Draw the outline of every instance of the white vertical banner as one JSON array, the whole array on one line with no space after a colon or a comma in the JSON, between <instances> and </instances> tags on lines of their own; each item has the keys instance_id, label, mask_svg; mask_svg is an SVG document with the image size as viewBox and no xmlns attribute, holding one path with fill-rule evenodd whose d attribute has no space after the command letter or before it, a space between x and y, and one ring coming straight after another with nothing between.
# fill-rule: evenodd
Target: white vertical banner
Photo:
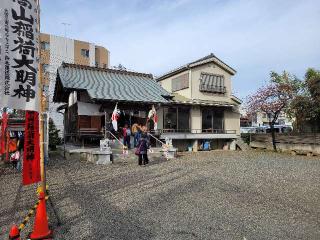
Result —
<instances>
[{"instance_id":1,"label":"white vertical banner","mask_svg":"<svg viewBox=\"0 0 320 240\"><path fill-rule=\"evenodd\" d=\"M0 11L0 107L7 107L15 109L39 111L40 99L40 84L38 76L39 52L38 11L38 7L35 0L1 0Z\"/></svg>"}]
</instances>

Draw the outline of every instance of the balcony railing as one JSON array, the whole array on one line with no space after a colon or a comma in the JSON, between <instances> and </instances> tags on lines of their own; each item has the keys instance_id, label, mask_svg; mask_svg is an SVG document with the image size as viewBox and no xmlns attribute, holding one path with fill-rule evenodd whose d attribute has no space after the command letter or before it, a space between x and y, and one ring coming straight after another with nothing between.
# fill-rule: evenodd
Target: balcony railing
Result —
<instances>
[{"instance_id":1,"label":"balcony railing","mask_svg":"<svg viewBox=\"0 0 320 240\"><path fill-rule=\"evenodd\" d=\"M236 130L232 130L216 129L159 129L155 132L158 134L175 133L183 133L200 134L236 134Z\"/></svg>"},{"instance_id":2,"label":"balcony railing","mask_svg":"<svg viewBox=\"0 0 320 240\"><path fill-rule=\"evenodd\" d=\"M203 92L219 93L223 93L222 94L226 93L226 87L222 86L220 86L208 85L200 84L199 90Z\"/></svg>"}]
</instances>

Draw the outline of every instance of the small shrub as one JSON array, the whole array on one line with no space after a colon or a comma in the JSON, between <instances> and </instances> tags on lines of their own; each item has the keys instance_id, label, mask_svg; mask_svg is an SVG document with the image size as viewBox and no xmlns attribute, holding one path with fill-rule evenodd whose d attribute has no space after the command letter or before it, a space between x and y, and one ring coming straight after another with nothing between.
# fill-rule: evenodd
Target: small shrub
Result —
<instances>
[{"instance_id":1,"label":"small shrub","mask_svg":"<svg viewBox=\"0 0 320 240\"><path fill-rule=\"evenodd\" d=\"M60 139L59 134L60 130L57 129L52 119L50 117L49 124L49 147L51 150L55 150L57 149L57 145L61 144L61 137Z\"/></svg>"}]
</instances>

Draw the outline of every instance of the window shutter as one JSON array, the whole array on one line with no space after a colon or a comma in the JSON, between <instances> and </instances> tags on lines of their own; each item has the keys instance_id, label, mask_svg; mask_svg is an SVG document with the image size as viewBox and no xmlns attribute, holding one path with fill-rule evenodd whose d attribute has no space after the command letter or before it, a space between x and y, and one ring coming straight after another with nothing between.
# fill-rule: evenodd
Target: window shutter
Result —
<instances>
[{"instance_id":1,"label":"window shutter","mask_svg":"<svg viewBox=\"0 0 320 240\"><path fill-rule=\"evenodd\" d=\"M224 76L220 75L211 74L205 73L201 73L200 80L200 91L206 92L219 93L225 93L224 78Z\"/></svg>"}]
</instances>

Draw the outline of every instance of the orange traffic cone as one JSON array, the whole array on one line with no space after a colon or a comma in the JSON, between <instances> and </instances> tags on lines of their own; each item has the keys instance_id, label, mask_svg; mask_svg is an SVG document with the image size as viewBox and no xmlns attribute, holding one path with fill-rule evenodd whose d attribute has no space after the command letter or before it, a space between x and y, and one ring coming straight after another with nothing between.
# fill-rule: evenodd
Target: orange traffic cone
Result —
<instances>
[{"instance_id":1,"label":"orange traffic cone","mask_svg":"<svg viewBox=\"0 0 320 240\"><path fill-rule=\"evenodd\" d=\"M36 211L34 226L33 231L30 235L29 238L33 240L46 239L52 237L52 232L49 228L48 225L48 221L47 217L46 208L45 196L44 192L40 192L39 197L39 204Z\"/></svg>"},{"instance_id":2,"label":"orange traffic cone","mask_svg":"<svg viewBox=\"0 0 320 240\"><path fill-rule=\"evenodd\" d=\"M18 227L16 226L18 225L13 225L10 230L9 237L10 240L20 240L20 231Z\"/></svg>"}]
</instances>

